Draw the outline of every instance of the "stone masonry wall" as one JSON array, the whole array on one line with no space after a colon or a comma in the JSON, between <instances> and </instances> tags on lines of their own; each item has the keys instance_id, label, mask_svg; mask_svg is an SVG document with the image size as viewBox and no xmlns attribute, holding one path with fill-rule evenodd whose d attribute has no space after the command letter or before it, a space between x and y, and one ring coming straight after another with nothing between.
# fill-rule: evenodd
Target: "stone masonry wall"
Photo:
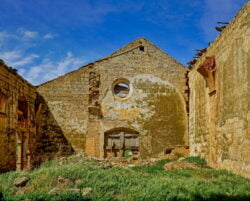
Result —
<instances>
[{"instance_id":1,"label":"stone masonry wall","mask_svg":"<svg viewBox=\"0 0 250 201\"><path fill-rule=\"evenodd\" d=\"M250 92L249 88L250 72L250 4L248 1L234 19L222 32L197 62L192 70L189 74L190 96L189 138L191 155L199 155L206 158L211 166L218 168L225 168L244 175L250 177L250 113L249 108ZM210 68L211 71L207 70L207 74L197 72L201 69L202 64ZM212 56L215 60L215 71L211 70L213 67Z\"/></svg>"},{"instance_id":2,"label":"stone masonry wall","mask_svg":"<svg viewBox=\"0 0 250 201\"><path fill-rule=\"evenodd\" d=\"M171 148L178 145L183 146L188 144L187 133L187 120L186 103L188 99L186 77L188 71L180 64L145 39L138 39L111 55L49 82L40 85L37 89L40 95L49 109L50 114L44 112L44 120L49 115L52 117L41 123L40 136L56 132L60 128L61 137L65 136L66 141L71 145L74 151L78 152L85 151L89 156L104 157L103 151L104 133L107 131L118 128L133 129L140 133L140 146L143 157L154 157L163 154L167 148ZM122 100L115 97L112 89L114 82L120 79L126 79L130 84L132 92L128 98ZM58 137L56 141L51 141L54 147L58 147L61 142Z\"/></svg>"},{"instance_id":3,"label":"stone masonry wall","mask_svg":"<svg viewBox=\"0 0 250 201\"><path fill-rule=\"evenodd\" d=\"M15 70L6 66L1 59L0 64L0 172L18 169L26 169L31 167L34 159L34 152L36 144L35 135L35 107L36 93L35 88L17 74ZM18 118L21 116L18 112L18 100L24 100L24 97L27 102L28 119L25 123L25 125L20 125Z\"/></svg>"}]
</instances>

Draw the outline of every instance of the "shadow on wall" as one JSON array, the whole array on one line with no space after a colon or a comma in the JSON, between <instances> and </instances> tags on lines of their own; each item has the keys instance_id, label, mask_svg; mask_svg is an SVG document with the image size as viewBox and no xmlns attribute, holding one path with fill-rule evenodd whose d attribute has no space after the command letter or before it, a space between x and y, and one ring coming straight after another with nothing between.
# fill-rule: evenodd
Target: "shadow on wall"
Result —
<instances>
[{"instance_id":1,"label":"shadow on wall","mask_svg":"<svg viewBox=\"0 0 250 201\"><path fill-rule=\"evenodd\" d=\"M37 157L35 161L35 165L37 166L41 164L42 162L54 159L58 157L72 155L74 152L73 148L64 135L62 130L59 125L50 111L48 106L46 102L42 96L38 94L38 97L36 107L36 120L37 142L37 146L36 153Z\"/></svg>"}]
</instances>

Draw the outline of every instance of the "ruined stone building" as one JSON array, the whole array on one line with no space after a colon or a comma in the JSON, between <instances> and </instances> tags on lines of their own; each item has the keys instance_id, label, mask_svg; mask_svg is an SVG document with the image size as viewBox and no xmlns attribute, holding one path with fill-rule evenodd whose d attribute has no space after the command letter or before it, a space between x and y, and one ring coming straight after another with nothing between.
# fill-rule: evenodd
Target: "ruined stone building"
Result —
<instances>
[{"instance_id":1,"label":"ruined stone building","mask_svg":"<svg viewBox=\"0 0 250 201\"><path fill-rule=\"evenodd\" d=\"M142 38L136 40L110 55L57 78L35 87L19 76L15 70L7 66L1 61L0 66L0 171L29 168L44 161L52 159L62 155L69 155L73 153L85 152L88 156L100 158L115 157L123 157L126 150L131 150L134 156L140 158L163 157L177 147L189 149L191 157L198 155L205 158L211 166L218 168L225 168L244 175L250 177L250 119L249 104L250 56L249 52L250 42L250 3L246 3L237 15L210 46L202 52L201 57L194 61L191 70L185 67L147 40Z\"/></svg>"},{"instance_id":2,"label":"ruined stone building","mask_svg":"<svg viewBox=\"0 0 250 201\"><path fill-rule=\"evenodd\" d=\"M61 136L64 136L75 151L79 152L84 151L87 155L95 157L105 157L110 155L119 156L126 149L131 149L143 158L148 157L156 157L160 154L164 154L166 149L171 148L177 145L188 145L187 136L187 114L186 110L188 98L187 93L187 69L151 43L144 39L138 39L109 56L87 65L77 70L38 86L37 90L40 96L44 99L46 107L42 113L43 118L40 123L40 131L41 135L49 135L50 139L45 139L51 146L56 147L61 146ZM42 154L50 157L51 153L50 148ZM65 149L67 145L65 143L61 149ZM58 137L58 133L64 134ZM125 143L121 143L122 139Z\"/></svg>"},{"instance_id":3,"label":"ruined stone building","mask_svg":"<svg viewBox=\"0 0 250 201\"><path fill-rule=\"evenodd\" d=\"M34 141L36 136L35 114L36 88L30 84L25 80L17 74L16 70L6 66L1 60L0 62L0 171L3 171L19 169L24 169L31 166L31 158L34 157L35 149L36 149Z\"/></svg>"}]
</instances>

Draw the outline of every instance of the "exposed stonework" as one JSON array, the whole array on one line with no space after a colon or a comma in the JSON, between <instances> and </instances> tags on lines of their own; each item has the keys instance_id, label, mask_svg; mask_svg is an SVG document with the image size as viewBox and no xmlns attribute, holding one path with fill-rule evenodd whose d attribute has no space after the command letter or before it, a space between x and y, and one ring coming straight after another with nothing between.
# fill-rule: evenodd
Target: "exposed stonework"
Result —
<instances>
[{"instance_id":1,"label":"exposed stonework","mask_svg":"<svg viewBox=\"0 0 250 201\"><path fill-rule=\"evenodd\" d=\"M163 156L166 150L173 147L188 144L187 133L187 117L186 108L187 94L186 77L187 69L145 39L138 39L113 54L49 82L41 85L37 89L39 93L44 99L54 120L46 118L46 125L41 125L41 133L45 133L51 132L58 133L55 129L59 126L63 134L76 152L86 152L87 155L101 158L106 156L104 146L108 133L115 131L117 136L121 141L112 141L114 144L113 151L126 148L137 149L133 146L138 146L140 151L140 158ZM124 80L128 80L130 87L130 91L127 98L120 98L114 94L114 84ZM135 139L131 133L139 133L138 139ZM125 138L121 137L122 133L124 133ZM136 140L140 143L136 145ZM112 152L111 148L108 152Z\"/></svg>"},{"instance_id":2,"label":"exposed stonework","mask_svg":"<svg viewBox=\"0 0 250 201\"><path fill-rule=\"evenodd\" d=\"M210 46L207 50L197 62L192 70L189 74L189 83L191 92L190 97L189 139L190 143L191 155L199 155L206 158L212 167L229 169L246 176L250 177L250 113L249 109L250 91L249 87L250 73L250 3L248 2L237 15L233 21L224 29L220 35Z\"/></svg>"},{"instance_id":3,"label":"exposed stonework","mask_svg":"<svg viewBox=\"0 0 250 201\"><path fill-rule=\"evenodd\" d=\"M209 95L212 95L216 93L215 86L215 79L216 67L215 56L211 56L209 57L205 57L205 59L203 63L197 68L197 70L204 78L206 82L206 87L208 87L209 91Z\"/></svg>"},{"instance_id":4,"label":"exposed stonework","mask_svg":"<svg viewBox=\"0 0 250 201\"><path fill-rule=\"evenodd\" d=\"M26 169L31 167L35 157L35 149L36 145L35 138L36 131L35 126L35 109L36 91L34 87L25 80L18 75L15 69L8 67L0 60L0 172L4 172L9 170L22 169Z\"/></svg>"}]
</instances>

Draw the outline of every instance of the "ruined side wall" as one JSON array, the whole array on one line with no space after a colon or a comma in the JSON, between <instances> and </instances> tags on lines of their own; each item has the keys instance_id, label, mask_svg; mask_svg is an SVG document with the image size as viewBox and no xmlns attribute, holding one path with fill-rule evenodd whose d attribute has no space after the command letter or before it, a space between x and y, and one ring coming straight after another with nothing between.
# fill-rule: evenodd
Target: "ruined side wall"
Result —
<instances>
[{"instance_id":1,"label":"ruined side wall","mask_svg":"<svg viewBox=\"0 0 250 201\"><path fill-rule=\"evenodd\" d=\"M160 119L157 113L164 109L168 115L172 106L181 114L179 119L172 119L180 123L183 127L178 141L173 131L171 135L175 139L172 144L183 144L187 143L187 115L186 111L187 91L186 81L187 69L149 42L144 39L139 39L124 48L108 57L102 59L85 67L58 78L42 85L37 88L38 92L44 99L53 119L41 123L41 132L48 135L59 132L54 128L60 128L63 135L76 152L84 151L93 156L102 157L103 141L103 135L107 130L119 127L134 128L139 132L145 133L149 132L156 134L155 139L161 135L164 135L164 131L169 128L164 128L163 124L166 124L166 120ZM115 100L112 91L112 86L115 81L121 78L129 79L133 86L133 98L122 101ZM149 111L150 115L161 128L157 135L155 125L146 124L142 115L144 111ZM150 81L150 75L157 80L155 83ZM165 104L168 100L168 96L171 96L171 104ZM158 103L157 96L163 99ZM140 46L144 47L143 51L140 50ZM136 107L135 98L138 102ZM159 106L154 110L155 105ZM166 119L170 117L164 116Z\"/></svg>"},{"instance_id":2,"label":"ruined side wall","mask_svg":"<svg viewBox=\"0 0 250 201\"><path fill-rule=\"evenodd\" d=\"M0 67L0 97L5 103L2 105L0 113L0 172L2 172L16 169L16 163L18 159L17 147L18 147L17 141L18 121L18 111L17 113L18 99L20 97L25 97L28 102L28 134L24 134L30 138L26 140L28 143L23 151L29 150L29 157L26 153L25 156L22 160L27 162L28 157L32 158L31 159L31 164L34 159L34 151L36 142L35 139L35 103L36 95L35 88L26 81L16 74L14 70L7 67L1 60Z\"/></svg>"},{"instance_id":3,"label":"ruined side wall","mask_svg":"<svg viewBox=\"0 0 250 201\"><path fill-rule=\"evenodd\" d=\"M207 51L198 61L192 70L189 74L189 81L191 93L190 98L189 136L190 140L191 155L199 155L206 158L210 164L214 167L229 169L235 172L250 177L250 113L249 109L250 91L249 87L250 73L250 20L250 3L247 3L230 24L213 43L207 50ZM209 88L210 83L206 83L204 78L197 70L204 62L207 56L215 56L215 87L216 93L208 94L212 91Z\"/></svg>"}]
</instances>

